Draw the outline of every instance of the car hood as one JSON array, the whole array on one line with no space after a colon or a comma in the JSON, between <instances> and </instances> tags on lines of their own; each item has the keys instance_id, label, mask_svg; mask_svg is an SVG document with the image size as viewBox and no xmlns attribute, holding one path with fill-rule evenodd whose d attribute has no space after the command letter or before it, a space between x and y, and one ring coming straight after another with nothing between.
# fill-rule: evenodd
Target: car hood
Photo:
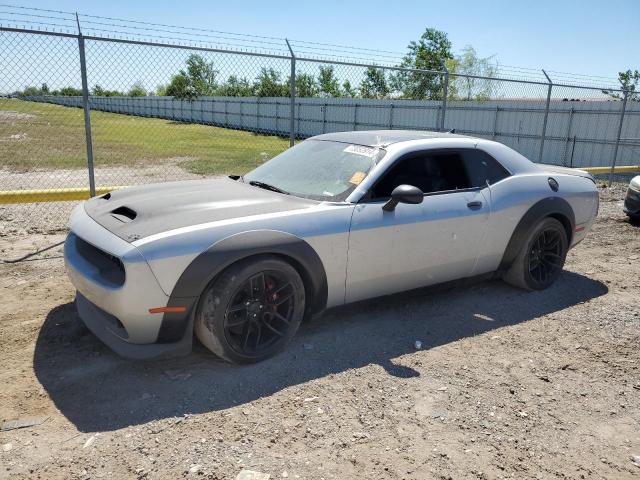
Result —
<instances>
[{"instance_id":1,"label":"car hood","mask_svg":"<svg viewBox=\"0 0 640 480\"><path fill-rule=\"evenodd\" d=\"M85 211L93 220L119 237L130 242L155 234L178 228L210 222L308 208L318 204L318 202L269 191L227 178L222 179L194 180L140 186L114 191L85 202Z\"/></svg>"}]
</instances>

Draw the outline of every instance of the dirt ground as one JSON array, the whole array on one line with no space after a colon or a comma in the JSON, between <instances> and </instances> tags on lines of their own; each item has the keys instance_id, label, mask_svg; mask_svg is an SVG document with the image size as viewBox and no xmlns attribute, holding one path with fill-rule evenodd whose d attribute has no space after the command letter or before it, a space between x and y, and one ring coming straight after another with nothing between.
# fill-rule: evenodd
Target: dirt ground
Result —
<instances>
[{"instance_id":1,"label":"dirt ground","mask_svg":"<svg viewBox=\"0 0 640 480\"><path fill-rule=\"evenodd\" d=\"M640 227L630 224L620 209L624 188L602 190L599 220L586 240L569 254L565 273L550 290L528 294L496 281L443 291L421 290L333 310L304 325L286 352L262 364L245 367L226 365L197 344L191 356L159 362L132 362L116 357L82 326L72 306L73 290L64 273L61 250L62 233L21 235L8 229L0 233L0 252L5 263L0 266L0 420L39 416L47 419L40 425L0 433L0 478L80 479L97 478L187 478L234 479L243 468L266 473L272 478L329 479L367 478L374 479L620 479L640 477L640 430L640 328L639 283ZM5 262L37 252L16 263Z\"/></svg>"}]
</instances>

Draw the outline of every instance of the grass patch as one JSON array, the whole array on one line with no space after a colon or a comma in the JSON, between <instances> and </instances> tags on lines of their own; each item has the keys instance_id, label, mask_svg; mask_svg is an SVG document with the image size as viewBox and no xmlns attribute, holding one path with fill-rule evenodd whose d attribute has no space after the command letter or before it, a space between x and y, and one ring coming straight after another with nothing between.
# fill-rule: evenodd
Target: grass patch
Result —
<instances>
[{"instance_id":1,"label":"grass patch","mask_svg":"<svg viewBox=\"0 0 640 480\"><path fill-rule=\"evenodd\" d=\"M243 131L204 125L181 123L169 120L139 117L120 114L94 111L91 116L95 166L124 165L160 165L167 162L177 162L188 171L200 174L210 174L244 173L288 148L288 140L276 136L260 135ZM18 171L39 168L86 168L86 152L83 113L82 109L13 99L0 99L0 166Z\"/></svg>"}]
</instances>

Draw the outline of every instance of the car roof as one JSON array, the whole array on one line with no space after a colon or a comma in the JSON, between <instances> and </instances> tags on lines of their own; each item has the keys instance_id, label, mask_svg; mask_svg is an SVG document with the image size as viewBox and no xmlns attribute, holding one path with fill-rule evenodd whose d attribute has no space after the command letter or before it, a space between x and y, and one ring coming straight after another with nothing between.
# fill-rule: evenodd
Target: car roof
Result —
<instances>
[{"instance_id":1,"label":"car roof","mask_svg":"<svg viewBox=\"0 0 640 480\"><path fill-rule=\"evenodd\" d=\"M353 131L329 133L311 137L314 140L333 141L368 146L379 146L384 147L392 144L410 141L419 140L450 138L474 138L472 137L450 133L430 131L406 130L370 130L366 131Z\"/></svg>"}]
</instances>

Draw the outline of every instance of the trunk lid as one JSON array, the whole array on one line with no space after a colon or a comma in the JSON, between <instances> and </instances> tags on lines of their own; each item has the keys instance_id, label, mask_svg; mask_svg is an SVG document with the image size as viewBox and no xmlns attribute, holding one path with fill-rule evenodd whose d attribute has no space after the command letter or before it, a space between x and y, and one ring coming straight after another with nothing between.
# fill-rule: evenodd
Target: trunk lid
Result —
<instances>
[{"instance_id":1,"label":"trunk lid","mask_svg":"<svg viewBox=\"0 0 640 480\"><path fill-rule=\"evenodd\" d=\"M565 174L569 175L578 176L592 180L594 180L593 176L589 173L583 170L572 168L560 166L541 164L537 164L538 168L550 174Z\"/></svg>"}]
</instances>

